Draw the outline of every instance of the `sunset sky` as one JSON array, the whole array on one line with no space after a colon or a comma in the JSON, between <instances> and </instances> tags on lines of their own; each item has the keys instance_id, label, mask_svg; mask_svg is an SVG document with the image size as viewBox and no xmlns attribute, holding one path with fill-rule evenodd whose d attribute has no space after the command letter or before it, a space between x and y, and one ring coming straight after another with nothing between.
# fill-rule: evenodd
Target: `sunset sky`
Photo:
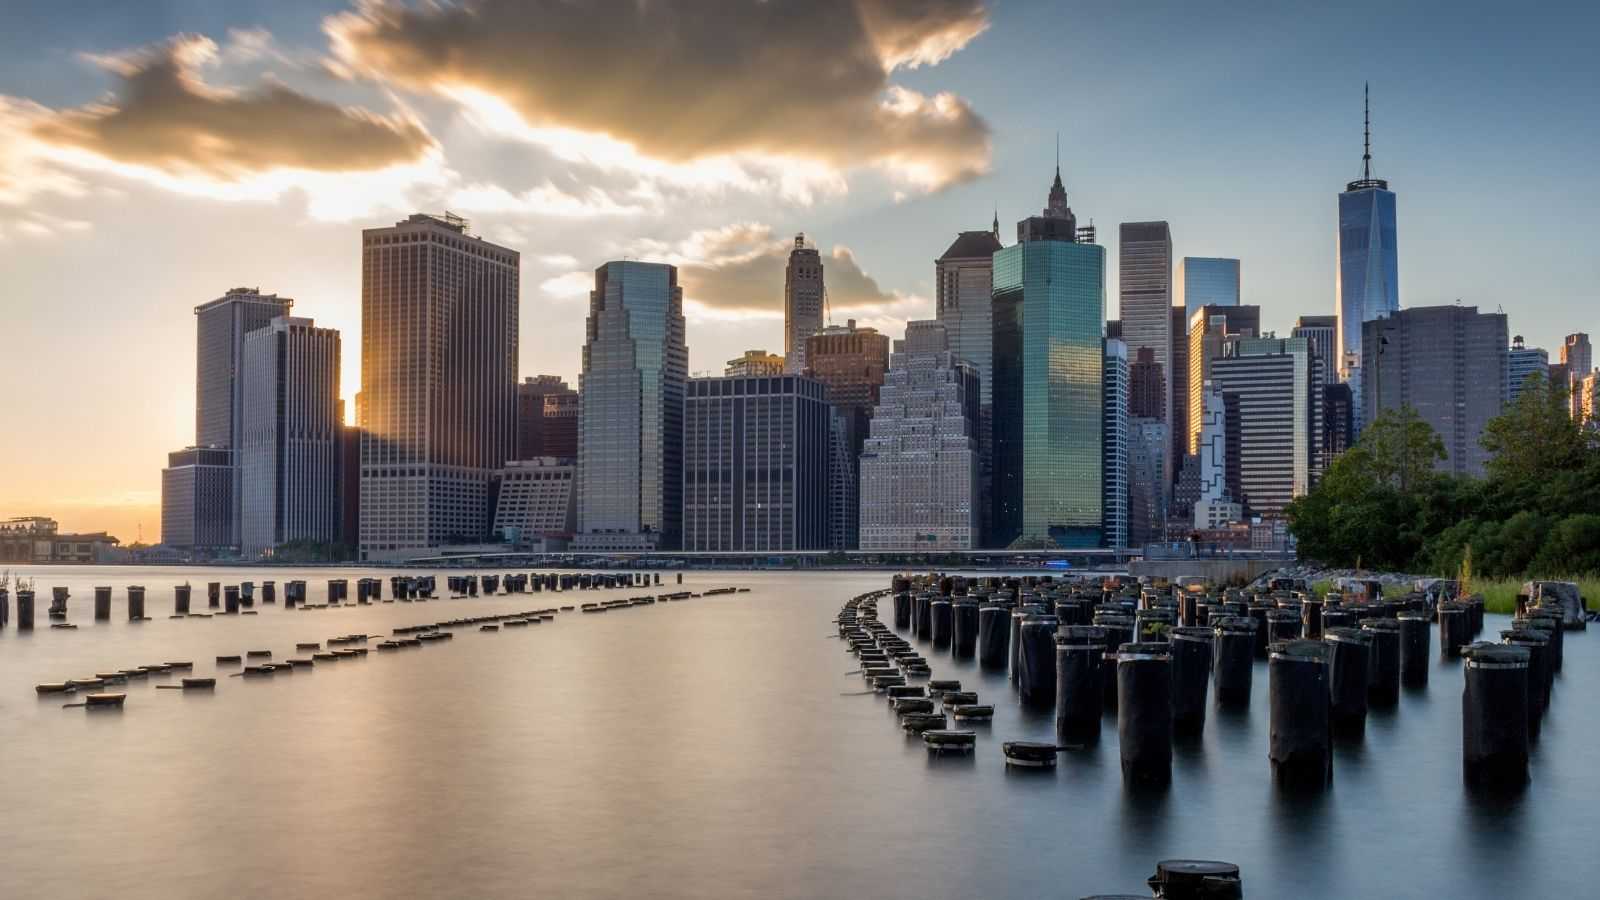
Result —
<instances>
[{"instance_id":1,"label":"sunset sky","mask_svg":"<svg viewBox=\"0 0 1600 900\"><path fill-rule=\"evenodd\" d=\"M160 471L167 453L193 441L195 306L239 285L292 296L297 313L343 331L345 397L359 388L359 231L419 211L456 211L482 236L522 252L521 372L577 378L588 290L597 264L624 256L677 263L685 287L692 372L714 371L747 348L781 349L783 257L797 230L823 250L834 320L853 317L898 336L906 319L932 316L932 262L959 230L987 227L997 208L1004 238L1045 203L1059 131L1063 177L1079 221L1093 220L1114 260L1117 222L1168 219L1178 255L1241 257L1244 302L1261 304L1266 328L1286 331L1298 315L1333 313L1335 196L1360 170L1362 81L1372 82L1375 169L1398 194L1401 301L1405 307L1455 302L1508 312L1512 331L1553 352L1568 331L1600 332L1600 255L1593 246L1600 191L1600 66L1592 49L1600 14L1584 3L1530 8L1497 3L1064 3L964 0L545 0L414 3L13 0L0 17L0 515L50 515L69 528L158 540Z\"/></svg>"}]
</instances>

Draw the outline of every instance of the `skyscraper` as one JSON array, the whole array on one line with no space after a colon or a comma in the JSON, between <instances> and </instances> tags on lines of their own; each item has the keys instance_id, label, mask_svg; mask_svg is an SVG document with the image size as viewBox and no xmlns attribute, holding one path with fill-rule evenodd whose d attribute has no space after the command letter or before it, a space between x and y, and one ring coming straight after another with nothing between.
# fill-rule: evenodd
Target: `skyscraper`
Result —
<instances>
[{"instance_id":1,"label":"skyscraper","mask_svg":"<svg viewBox=\"0 0 1600 900\"><path fill-rule=\"evenodd\" d=\"M1240 495L1233 498L1251 515L1279 516L1290 501L1310 490L1311 436L1310 350L1305 338L1259 338L1239 336L1225 339L1223 355L1210 361L1211 387L1225 397L1230 412L1236 405L1239 425L1238 456ZM1204 399L1191 397L1204 418Z\"/></svg>"},{"instance_id":2,"label":"skyscraper","mask_svg":"<svg viewBox=\"0 0 1600 900\"><path fill-rule=\"evenodd\" d=\"M1546 378L1549 369L1548 354L1543 348L1527 347L1522 335L1516 335L1508 352L1507 363L1507 391L1506 400L1508 404L1516 402L1528 378L1537 373L1542 378Z\"/></svg>"},{"instance_id":3,"label":"skyscraper","mask_svg":"<svg viewBox=\"0 0 1600 900\"><path fill-rule=\"evenodd\" d=\"M363 230L362 301L362 341L361 556L370 560L407 558L447 544L479 542L486 537L491 527L490 485L505 461L516 453L516 396L520 254L467 233L467 221L447 213L442 216L415 214L392 227Z\"/></svg>"},{"instance_id":4,"label":"skyscraper","mask_svg":"<svg viewBox=\"0 0 1600 900\"><path fill-rule=\"evenodd\" d=\"M819 251L813 246L808 246L803 233L796 235L786 268L784 301L785 315L784 350L786 371L793 374L803 373L807 367L806 340L823 329L825 297L824 268Z\"/></svg>"},{"instance_id":5,"label":"skyscraper","mask_svg":"<svg viewBox=\"0 0 1600 900\"><path fill-rule=\"evenodd\" d=\"M1102 390L1105 248L1080 238L1058 170L1043 215L1018 223L1019 243L994 254L994 331L995 533L990 543L1089 548L1102 544Z\"/></svg>"},{"instance_id":6,"label":"skyscraper","mask_svg":"<svg viewBox=\"0 0 1600 900\"><path fill-rule=\"evenodd\" d=\"M1393 314L1399 309L1396 209L1396 195L1388 189L1388 181L1372 176L1370 144L1370 114L1368 106L1364 127L1364 148L1361 178L1348 183L1338 200L1339 221L1337 235L1336 296L1337 336L1336 355L1339 378L1351 383L1355 402L1355 428L1358 433L1366 419L1363 414L1364 392L1360 382L1363 353L1363 323Z\"/></svg>"},{"instance_id":7,"label":"skyscraper","mask_svg":"<svg viewBox=\"0 0 1600 900\"><path fill-rule=\"evenodd\" d=\"M1164 376L1163 367L1157 362L1154 348L1144 347L1139 349L1129 367L1129 398L1130 414L1135 417L1162 420L1170 394Z\"/></svg>"},{"instance_id":8,"label":"skyscraper","mask_svg":"<svg viewBox=\"0 0 1600 900\"><path fill-rule=\"evenodd\" d=\"M1114 549L1123 549L1129 545L1130 383L1127 347L1121 339L1105 339L1104 344L1102 379L1102 524L1104 546ZM1160 482L1154 485L1159 490Z\"/></svg>"},{"instance_id":9,"label":"skyscraper","mask_svg":"<svg viewBox=\"0 0 1600 900\"><path fill-rule=\"evenodd\" d=\"M1326 440L1325 433L1328 426L1325 411L1327 385L1337 381L1335 352L1337 328L1337 316L1300 316L1291 333L1291 337L1301 337L1307 340L1311 355L1312 373L1312 480L1314 486L1332 462L1330 448L1339 442Z\"/></svg>"},{"instance_id":10,"label":"skyscraper","mask_svg":"<svg viewBox=\"0 0 1600 900\"><path fill-rule=\"evenodd\" d=\"M1592 347L1587 333L1578 332L1565 336L1559 360L1565 368L1568 380L1561 386L1569 392L1569 403L1571 414L1574 418L1581 418L1582 402L1580 389L1584 378L1593 371Z\"/></svg>"},{"instance_id":11,"label":"skyscraper","mask_svg":"<svg viewBox=\"0 0 1600 900\"><path fill-rule=\"evenodd\" d=\"M1482 475L1490 453L1479 442L1488 421L1500 414L1505 402L1508 343L1506 315L1500 313L1480 314L1475 307L1449 305L1411 308L1365 324L1362 387L1366 395L1361 405L1375 415L1381 410L1409 406L1441 437L1447 456L1437 468L1460 475Z\"/></svg>"},{"instance_id":12,"label":"skyscraper","mask_svg":"<svg viewBox=\"0 0 1600 900\"><path fill-rule=\"evenodd\" d=\"M1139 359L1141 350L1149 349L1161 371L1164 384L1171 369L1172 341L1170 310L1173 304L1171 232L1167 222L1122 223L1119 230L1119 290L1122 339L1126 342L1130 359ZM1165 422L1171 417L1165 398L1159 417Z\"/></svg>"},{"instance_id":13,"label":"skyscraper","mask_svg":"<svg viewBox=\"0 0 1600 900\"><path fill-rule=\"evenodd\" d=\"M1230 307L1203 307L1190 317L1188 332L1188 420L1181 440L1187 455L1197 454L1203 407L1202 392L1211 375L1212 362L1222 355L1228 337L1252 337L1260 334L1260 307L1255 305L1242 305Z\"/></svg>"},{"instance_id":14,"label":"skyscraper","mask_svg":"<svg viewBox=\"0 0 1600 900\"><path fill-rule=\"evenodd\" d=\"M300 540L332 544L340 539L339 481L341 428L339 389L341 342L337 330L316 327L310 318L279 317L263 328L247 333L243 348L242 441L239 451L240 485L241 551L244 556L268 554L280 544Z\"/></svg>"},{"instance_id":15,"label":"skyscraper","mask_svg":"<svg viewBox=\"0 0 1600 900\"><path fill-rule=\"evenodd\" d=\"M824 384L801 375L694 377L687 382L684 407L683 518L683 550L690 551L777 552L826 548L829 411Z\"/></svg>"},{"instance_id":16,"label":"skyscraper","mask_svg":"<svg viewBox=\"0 0 1600 900\"><path fill-rule=\"evenodd\" d=\"M860 549L865 550L968 550L978 546L978 422L981 394L975 367L948 349L944 326L937 322L909 322L906 339L897 343L860 459Z\"/></svg>"},{"instance_id":17,"label":"skyscraper","mask_svg":"<svg viewBox=\"0 0 1600 900\"><path fill-rule=\"evenodd\" d=\"M1166 449L1169 443L1167 424L1155 418L1130 417L1128 429L1128 542L1131 547L1142 547L1146 544L1163 540L1165 533L1165 522L1170 506L1164 498L1161 482Z\"/></svg>"},{"instance_id":18,"label":"skyscraper","mask_svg":"<svg viewBox=\"0 0 1600 900\"><path fill-rule=\"evenodd\" d=\"M1168 457L1168 479L1174 488L1178 482L1187 448L1186 436L1189 417L1188 406L1189 400L1188 381L1190 369L1188 331L1189 317L1182 306L1175 305L1170 310L1170 326L1172 337L1172 364L1169 370L1167 390L1170 400L1171 420L1167 442L1171 445Z\"/></svg>"},{"instance_id":19,"label":"skyscraper","mask_svg":"<svg viewBox=\"0 0 1600 900\"><path fill-rule=\"evenodd\" d=\"M1184 309L1186 317L1201 307L1208 305L1225 306L1238 306L1241 302L1240 260L1232 258L1184 257L1178 262L1174 279L1174 304Z\"/></svg>"},{"instance_id":20,"label":"skyscraper","mask_svg":"<svg viewBox=\"0 0 1600 900\"><path fill-rule=\"evenodd\" d=\"M209 554L226 552L234 546L235 501L234 480L237 471L233 451L225 448L190 447L168 454L168 465L162 472L162 541L165 546Z\"/></svg>"},{"instance_id":21,"label":"skyscraper","mask_svg":"<svg viewBox=\"0 0 1600 900\"><path fill-rule=\"evenodd\" d=\"M1197 467L1199 482L1193 513L1193 528L1198 529L1215 529L1240 519L1244 510L1234 497L1241 495L1238 474L1237 450L1240 438L1238 427L1241 423L1237 415L1230 416L1228 397L1214 383L1202 391L1203 413ZM1234 405L1239 404L1235 394Z\"/></svg>"},{"instance_id":22,"label":"skyscraper","mask_svg":"<svg viewBox=\"0 0 1600 900\"><path fill-rule=\"evenodd\" d=\"M580 414L580 397L561 377L554 375L530 376L517 385L517 447L515 459L530 460L546 456L573 460L577 454L578 418Z\"/></svg>"},{"instance_id":23,"label":"skyscraper","mask_svg":"<svg viewBox=\"0 0 1600 900\"><path fill-rule=\"evenodd\" d=\"M688 355L681 292L675 266L633 261L609 262L596 269L587 322L580 390L582 397L579 440L577 550L678 550L682 510L683 407Z\"/></svg>"},{"instance_id":24,"label":"skyscraper","mask_svg":"<svg viewBox=\"0 0 1600 900\"><path fill-rule=\"evenodd\" d=\"M829 548L849 551L857 548L859 513L859 457L868 432L868 425L889 365L890 339L869 327L858 327L852 318L845 326L829 326L806 339L806 374L826 384L828 400L834 411L830 441L830 515Z\"/></svg>"},{"instance_id":25,"label":"skyscraper","mask_svg":"<svg viewBox=\"0 0 1600 900\"><path fill-rule=\"evenodd\" d=\"M245 384L241 365L246 334L269 324L275 318L288 315L294 301L290 298L260 293L259 288L239 288L229 289L222 297L194 308L197 319L196 426L195 446L222 448L238 451L242 438L242 400ZM240 457L236 451L230 458L233 469L230 480L232 494L229 505L233 512L229 543L237 548L241 539L241 498L243 486L238 468Z\"/></svg>"},{"instance_id":26,"label":"skyscraper","mask_svg":"<svg viewBox=\"0 0 1600 900\"><path fill-rule=\"evenodd\" d=\"M991 231L962 231L936 262L936 306L938 322L943 323L949 338L949 350L974 367L979 383L979 420L977 433L979 460L979 496L989 497L993 488L993 434L992 421L993 335L992 294L993 254L1002 248L997 216ZM980 502L978 546L983 546L984 536L991 527L992 509L990 504Z\"/></svg>"}]
</instances>

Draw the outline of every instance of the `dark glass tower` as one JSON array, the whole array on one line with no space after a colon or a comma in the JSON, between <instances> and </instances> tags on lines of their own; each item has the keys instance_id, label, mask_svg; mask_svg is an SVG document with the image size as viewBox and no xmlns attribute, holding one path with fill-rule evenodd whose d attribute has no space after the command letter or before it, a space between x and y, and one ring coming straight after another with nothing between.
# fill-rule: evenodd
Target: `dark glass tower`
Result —
<instances>
[{"instance_id":1,"label":"dark glass tower","mask_svg":"<svg viewBox=\"0 0 1600 900\"><path fill-rule=\"evenodd\" d=\"M1351 383L1356 406L1354 413L1357 431L1363 422L1360 377L1362 350L1362 323L1391 315L1399 309L1396 222L1396 195L1388 189L1388 181L1372 177L1369 114L1365 131L1362 178L1348 183L1345 191L1340 194L1336 277L1337 357L1339 378Z\"/></svg>"},{"instance_id":2,"label":"dark glass tower","mask_svg":"<svg viewBox=\"0 0 1600 900\"><path fill-rule=\"evenodd\" d=\"M1104 248L1092 242L1092 233L1079 233L1058 170L1044 214L1018 223L1019 243L994 253L993 275L995 504L993 546L1051 546L1093 549L1102 540L1102 332L1104 325Z\"/></svg>"}]
</instances>

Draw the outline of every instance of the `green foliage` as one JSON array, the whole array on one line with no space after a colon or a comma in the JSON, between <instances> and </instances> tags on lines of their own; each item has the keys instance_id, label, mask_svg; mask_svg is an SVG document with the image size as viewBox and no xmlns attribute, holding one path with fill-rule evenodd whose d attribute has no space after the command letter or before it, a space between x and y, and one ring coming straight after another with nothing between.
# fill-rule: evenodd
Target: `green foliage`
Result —
<instances>
[{"instance_id":1,"label":"green foliage","mask_svg":"<svg viewBox=\"0 0 1600 900\"><path fill-rule=\"evenodd\" d=\"M340 543L315 541L302 539L279 544L272 552L272 559L277 562L288 563L318 563L341 562L355 560L354 549Z\"/></svg>"},{"instance_id":2,"label":"green foliage","mask_svg":"<svg viewBox=\"0 0 1600 900\"><path fill-rule=\"evenodd\" d=\"M1548 578L1600 572L1600 448L1592 430L1585 431L1569 418L1565 392L1534 376L1517 400L1488 425L1481 443L1492 453L1485 479L1461 478L1434 472L1434 462L1445 458L1436 434L1409 409L1386 410L1365 429L1358 445L1337 458L1314 491L1292 502L1287 512L1302 555L1332 565L1420 571L1455 576L1467 565L1478 579L1517 578L1530 573Z\"/></svg>"}]
</instances>

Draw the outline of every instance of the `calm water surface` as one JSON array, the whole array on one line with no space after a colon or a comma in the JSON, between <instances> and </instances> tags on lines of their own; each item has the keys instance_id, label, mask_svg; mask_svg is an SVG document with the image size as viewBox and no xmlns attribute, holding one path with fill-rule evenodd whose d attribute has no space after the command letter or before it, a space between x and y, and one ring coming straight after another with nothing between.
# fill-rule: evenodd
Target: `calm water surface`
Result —
<instances>
[{"instance_id":1,"label":"calm water surface","mask_svg":"<svg viewBox=\"0 0 1600 900\"><path fill-rule=\"evenodd\" d=\"M35 695L33 684L174 659L194 659L196 676L213 674L213 657L263 647L286 659L298 642L457 617L554 605L549 594L299 612L264 606L258 616L169 621L174 583L195 583L194 610L205 609L204 582L305 578L317 603L329 576L359 578L361 570L37 569L38 631L18 634L14 614L0 641L0 897L279 897L872 898L1074 897L1093 892L1138 891L1161 857L1222 858L1242 865L1247 897L1593 897L1600 879L1600 726L1592 691L1600 681L1600 634L1572 634L1526 790L1512 799L1473 797L1460 783L1460 666L1438 662L1428 688L1371 717L1364 742L1338 747L1333 788L1315 796L1285 795L1268 778L1266 664L1258 662L1249 713L1210 717L1203 739L1176 749L1170 789L1133 795L1122 787L1113 720L1096 750L1066 755L1055 772L1007 772L998 749L1002 739L1051 739L1052 716L1022 712L1006 679L928 651L937 677L957 677L998 708L973 757L935 760L897 729L883 698L867 695L830 620L847 597L886 585L888 574L688 573L684 587L749 586L752 592L592 615L562 614L552 623L491 634L462 629L452 641L257 681L222 678L213 697L130 684L125 711L87 713ZM44 614L51 585L71 586L73 631L50 631ZM146 585L148 623L126 623L124 585ZM92 623L93 585L116 585L112 623ZM563 603L628 596L629 591L560 595Z\"/></svg>"}]
</instances>

